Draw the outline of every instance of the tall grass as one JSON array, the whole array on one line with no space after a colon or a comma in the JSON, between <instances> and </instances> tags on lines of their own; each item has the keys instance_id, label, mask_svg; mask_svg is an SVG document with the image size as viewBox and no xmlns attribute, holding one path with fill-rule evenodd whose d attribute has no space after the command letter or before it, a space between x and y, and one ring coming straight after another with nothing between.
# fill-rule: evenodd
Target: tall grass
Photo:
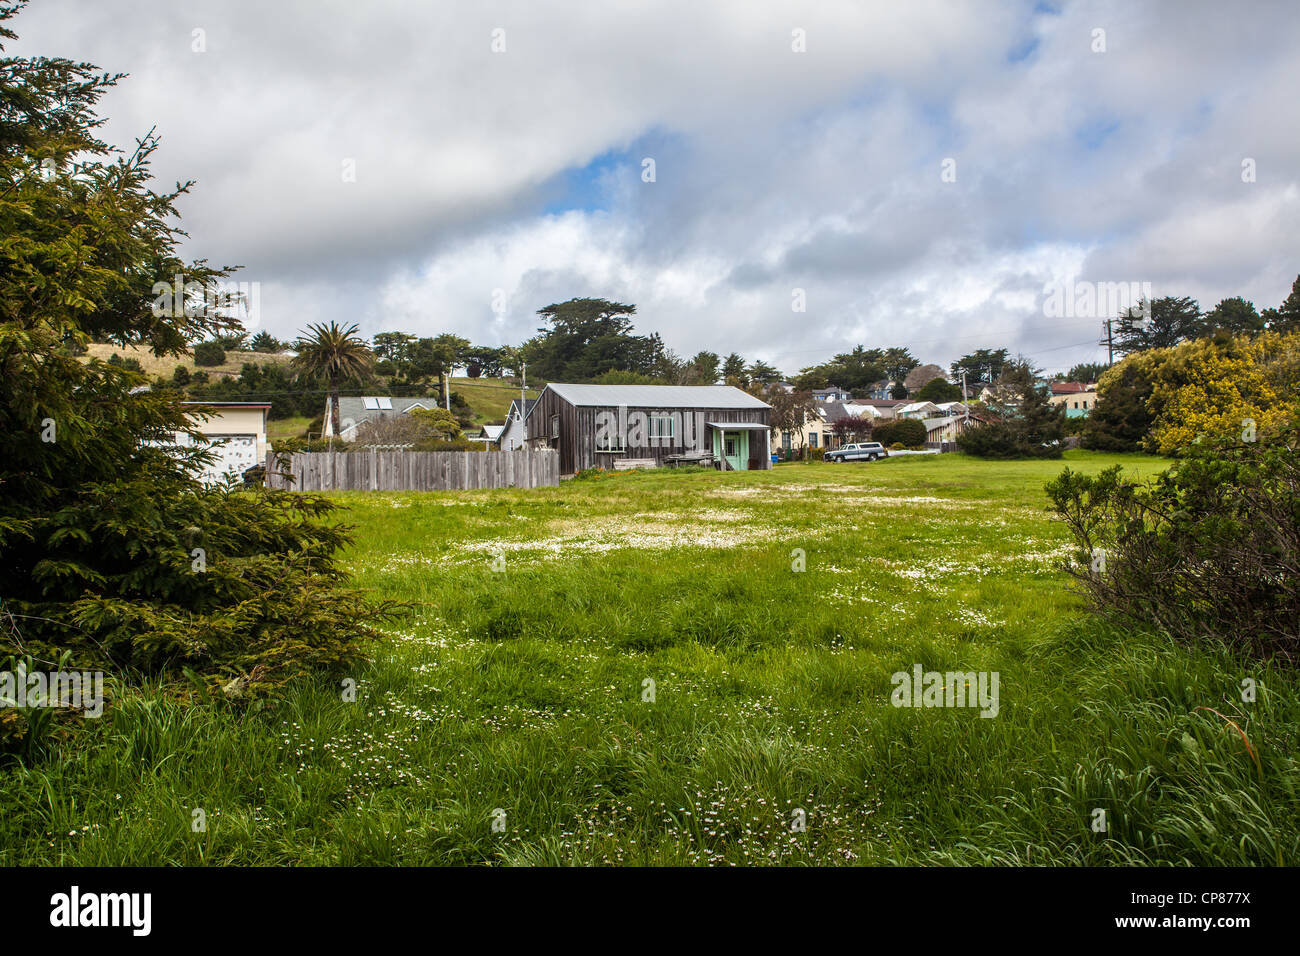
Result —
<instances>
[{"instance_id":1,"label":"tall grass","mask_svg":"<svg viewBox=\"0 0 1300 956\"><path fill-rule=\"evenodd\" d=\"M144 864L1295 864L1300 857L1299 700L1294 672L1236 661L1225 648L1188 652L1154 635L1119 631L1088 618L1053 563L1071 547L1064 530L1048 519L1041 487L1059 463L987 463L940 455L858 466L791 465L760 473L630 475L530 492L343 495L359 534L348 560L363 587L413 606L374 662L358 673L355 703L334 686L303 684L275 709L257 715L175 703L157 686L120 691L102 719L74 725L46 759L7 766L0 789L0 863ZM892 708L890 675L919 663L929 670L999 671L1002 705L995 719L957 708ZM1156 459L1071 453L1070 467L1096 470L1115 461L1148 475L1164 464ZM1241 701L1244 677L1259 683L1255 703ZM1106 831L1093 831L1097 810L1105 810Z\"/></svg>"}]
</instances>

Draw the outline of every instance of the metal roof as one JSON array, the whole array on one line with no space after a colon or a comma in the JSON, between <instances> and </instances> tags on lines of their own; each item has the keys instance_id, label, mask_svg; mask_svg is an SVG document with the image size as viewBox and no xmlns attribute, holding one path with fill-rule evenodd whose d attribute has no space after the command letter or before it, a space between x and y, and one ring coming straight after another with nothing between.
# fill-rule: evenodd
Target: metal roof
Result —
<instances>
[{"instance_id":1,"label":"metal roof","mask_svg":"<svg viewBox=\"0 0 1300 956\"><path fill-rule=\"evenodd\" d=\"M765 424L744 422L706 422L706 426L722 430L769 430L770 426Z\"/></svg>"},{"instance_id":2,"label":"metal roof","mask_svg":"<svg viewBox=\"0 0 1300 956\"><path fill-rule=\"evenodd\" d=\"M367 408L365 404L367 396L344 396L339 399L340 419L352 419L356 424L374 418L386 417L391 414L403 414L413 407L438 408L438 399L434 397L407 397L373 396L373 398L388 398L392 407L387 409ZM327 397L326 402L326 415L328 419L329 414Z\"/></svg>"},{"instance_id":3,"label":"metal roof","mask_svg":"<svg viewBox=\"0 0 1300 956\"><path fill-rule=\"evenodd\" d=\"M740 389L730 386L613 385L551 383L546 387L565 401L576 406L619 406L661 408L699 408L760 409L771 408L768 404Z\"/></svg>"},{"instance_id":4,"label":"metal roof","mask_svg":"<svg viewBox=\"0 0 1300 956\"><path fill-rule=\"evenodd\" d=\"M510 408L508 412L508 416L518 411L520 412L520 417L526 419L537 403L537 399L533 398L523 400L516 398L511 400Z\"/></svg>"}]
</instances>

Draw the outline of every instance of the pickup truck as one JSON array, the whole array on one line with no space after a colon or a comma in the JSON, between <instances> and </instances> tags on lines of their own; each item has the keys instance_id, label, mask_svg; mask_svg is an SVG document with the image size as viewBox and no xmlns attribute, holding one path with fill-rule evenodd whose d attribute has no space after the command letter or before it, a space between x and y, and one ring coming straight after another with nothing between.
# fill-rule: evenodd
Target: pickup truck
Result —
<instances>
[{"instance_id":1,"label":"pickup truck","mask_svg":"<svg viewBox=\"0 0 1300 956\"><path fill-rule=\"evenodd\" d=\"M849 461L866 460L874 461L880 458L888 457L888 452L882 444L877 442L869 443L854 443L845 445L840 448L825 453L823 459L827 462L840 463Z\"/></svg>"}]
</instances>

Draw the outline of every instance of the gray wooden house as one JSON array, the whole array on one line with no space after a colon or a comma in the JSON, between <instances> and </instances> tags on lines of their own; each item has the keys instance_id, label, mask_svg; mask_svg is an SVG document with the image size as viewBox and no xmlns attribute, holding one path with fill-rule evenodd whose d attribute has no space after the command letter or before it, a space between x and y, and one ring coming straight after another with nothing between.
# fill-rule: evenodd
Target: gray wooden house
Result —
<instances>
[{"instance_id":1,"label":"gray wooden house","mask_svg":"<svg viewBox=\"0 0 1300 956\"><path fill-rule=\"evenodd\" d=\"M589 467L611 468L633 461L665 465L695 461L710 463L724 470L770 469L770 406L747 392L728 386L603 385L553 383L546 386L526 416L528 446L558 449L561 474L568 475Z\"/></svg>"}]
</instances>

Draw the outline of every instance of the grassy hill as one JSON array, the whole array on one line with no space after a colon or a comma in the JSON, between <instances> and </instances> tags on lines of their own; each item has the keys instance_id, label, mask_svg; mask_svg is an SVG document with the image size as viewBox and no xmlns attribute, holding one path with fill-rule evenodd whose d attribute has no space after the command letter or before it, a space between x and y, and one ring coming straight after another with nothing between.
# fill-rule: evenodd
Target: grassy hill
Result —
<instances>
[{"instance_id":1,"label":"grassy hill","mask_svg":"<svg viewBox=\"0 0 1300 956\"><path fill-rule=\"evenodd\" d=\"M178 356L157 357L149 349L134 347L124 347L119 345L90 343L87 347L87 358L91 357L106 361L115 353L124 359L135 358L146 373L152 376L161 375L170 377L177 365L183 365L191 372L205 368L211 377L238 376L242 365L249 362L256 364L287 364L293 357L286 354L272 354L246 351L226 353L226 362L217 366L196 366L191 352Z\"/></svg>"},{"instance_id":2,"label":"grassy hill","mask_svg":"<svg viewBox=\"0 0 1300 956\"><path fill-rule=\"evenodd\" d=\"M474 412L476 424L503 421L511 400L520 397L519 387L497 379L453 377L450 382L450 388L463 396ZM529 388L526 393L527 398L536 398L540 391Z\"/></svg>"}]
</instances>

